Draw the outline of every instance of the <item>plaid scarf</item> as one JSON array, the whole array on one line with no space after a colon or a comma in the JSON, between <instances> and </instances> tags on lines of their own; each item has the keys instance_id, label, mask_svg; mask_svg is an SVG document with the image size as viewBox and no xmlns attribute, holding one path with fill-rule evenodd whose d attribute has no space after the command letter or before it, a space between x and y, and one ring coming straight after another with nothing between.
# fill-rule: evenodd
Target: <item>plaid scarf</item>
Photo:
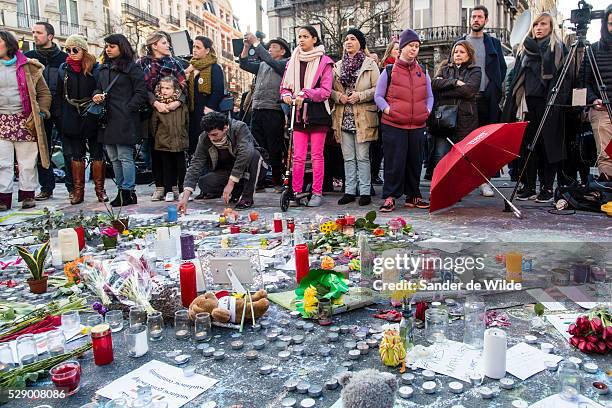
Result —
<instances>
[{"instance_id":1,"label":"plaid scarf","mask_svg":"<svg viewBox=\"0 0 612 408\"><path fill-rule=\"evenodd\" d=\"M363 50L359 50L353 57L349 57L348 53L344 53L341 69L340 82L346 90L351 90L354 88L358 75L359 71L361 68L365 59L365 54Z\"/></svg>"},{"instance_id":2,"label":"plaid scarf","mask_svg":"<svg viewBox=\"0 0 612 408\"><path fill-rule=\"evenodd\" d=\"M168 56L158 59L152 57L147 55L139 59L136 63L144 70L144 77L147 88L148 91L154 93L158 82L163 77L170 76L174 76L177 80L182 90L185 90L186 84L186 77L183 69L178 60L172 57Z\"/></svg>"}]
</instances>

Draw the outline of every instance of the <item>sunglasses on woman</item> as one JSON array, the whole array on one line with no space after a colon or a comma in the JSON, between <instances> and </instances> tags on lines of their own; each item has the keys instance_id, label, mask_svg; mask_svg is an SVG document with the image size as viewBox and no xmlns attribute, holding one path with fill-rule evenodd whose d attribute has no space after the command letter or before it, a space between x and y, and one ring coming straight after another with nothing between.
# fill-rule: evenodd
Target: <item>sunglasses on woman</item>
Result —
<instances>
[{"instance_id":1,"label":"sunglasses on woman","mask_svg":"<svg viewBox=\"0 0 612 408\"><path fill-rule=\"evenodd\" d=\"M74 47L70 48L65 48L65 52L69 54L76 54L78 53L80 49L77 47Z\"/></svg>"}]
</instances>

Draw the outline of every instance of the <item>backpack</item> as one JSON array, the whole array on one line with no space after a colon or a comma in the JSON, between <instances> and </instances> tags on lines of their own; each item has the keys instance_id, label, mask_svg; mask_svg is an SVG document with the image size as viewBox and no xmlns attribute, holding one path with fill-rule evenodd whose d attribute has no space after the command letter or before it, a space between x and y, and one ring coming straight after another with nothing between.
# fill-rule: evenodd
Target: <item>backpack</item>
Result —
<instances>
[{"instance_id":1,"label":"backpack","mask_svg":"<svg viewBox=\"0 0 612 408\"><path fill-rule=\"evenodd\" d=\"M595 180L593 176L589 176L588 183L584 186L576 183L568 186L561 186L556 188L554 196L556 202L560 199L564 199L569 204L569 208L577 210L597 212L601 212L601 206L612 200L612 182L603 182Z\"/></svg>"}]
</instances>

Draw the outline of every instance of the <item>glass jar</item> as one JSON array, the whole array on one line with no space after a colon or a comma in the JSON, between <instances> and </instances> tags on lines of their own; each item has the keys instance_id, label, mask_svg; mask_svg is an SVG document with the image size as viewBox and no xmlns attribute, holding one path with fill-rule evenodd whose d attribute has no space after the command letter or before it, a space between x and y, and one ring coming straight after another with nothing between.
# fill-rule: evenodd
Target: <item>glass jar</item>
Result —
<instances>
[{"instance_id":1,"label":"glass jar","mask_svg":"<svg viewBox=\"0 0 612 408\"><path fill-rule=\"evenodd\" d=\"M81 368L80 363L75 360L70 360L68 361L62 362L53 367L49 372L52 381L56 387L65 391L67 397L74 394L80 389Z\"/></svg>"},{"instance_id":2,"label":"glass jar","mask_svg":"<svg viewBox=\"0 0 612 408\"><path fill-rule=\"evenodd\" d=\"M33 334L25 334L20 336L16 338L17 343L16 344L18 360L21 365L25 365L30 364L38 360L38 354L35 340Z\"/></svg>"},{"instance_id":3,"label":"glass jar","mask_svg":"<svg viewBox=\"0 0 612 408\"><path fill-rule=\"evenodd\" d=\"M69 311L61 314L61 324L62 330L69 333L74 331L80 328L80 317L78 311L74 310L75 311Z\"/></svg>"},{"instance_id":4,"label":"glass jar","mask_svg":"<svg viewBox=\"0 0 612 408\"><path fill-rule=\"evenodd\" d=\"M0 373L11 369L14 367L15 363L10 345L6 342L7 343L0 343Z\"/></svg>"},{"instance_id":5,"label":"glass jar","mask_svg":"<svg viewBox=\"0 0 612 408\"><path fill-rule=\"evenodd\" d=\"M55 356L59 355L64 354L66 341L63 331L59 329L47 332L47 347L49 352L51 356Z\"/></svg>"},{"instance_id":6,"label":"glass jar","mask_svg":"<svg viewBox=\"0 0 612 408\"><path fill-rule=\"evenodd\" d=\"M425 311L426 337L432 343L436 343L445 342L447 337L448 317L448 311L443 308L430 308Z\"/></svg>"},{"instance_id":7,"label":"glass jar","mask_svg":"<svg viewBox=\"0 0 612 408\"><path fill-rule=\"evenodd\" d=\"M144 325L138 324L128 328L125 333L125 338L127 350L127 354L132 357L139 357L145 355L149 350L147 334L147 327Z\"/></svg>"},{"instance_id":8,"label":"glass jar","mask_svg":"<svg viewBox=\"0 0 612 408\"><path fill-rule=\"evenodd\" d=\"M202 312L195 315L194 330L194 338L198 341L203 341L209 339L211 336L211 319L210 314L206 312Z\"/></svg>"},{"instance_id":9,"label":"glass jar","mask_svg":"<svg viewBox=\"0 0 612 408\"><path fill-rule=\"evenodd\" d=\"M390 238L395 240L400 239L400 238L403 234L402 233L402 225L400 221L398 220L390 220L388 223L389 232L389 236Z\"/></svg>"},{"instance_id":10,"label":"glass jar","mask_svg":"<svg viewBox=\"0 0 612 408\"><path fill-rule=\"evenodd\" d=\"M295 228L295 222L293 217L287 217L286 221L287 229L292 233L294 232Z\"/></svg>"},{"instance_id":11,"label":"glass jar","mask_svg":"<svg viewBox=\"0 0 612 408\"><path fill-rule=\"evenodd\" d=\"M104 321L103 317L99 314L96 313L87 317L86 322L88 327L92 328L93 327L103 323Z\"/></svg>"},{"instance_id":12,"label":"glass jar","mask_svg":"<svg viewBox=\"0 0 612 408\"><path fill-rule=\"evenodd\" d=\"M481 296L467 296L464 306L464 329L463 342L469 347L473 349L482 349L484 341L484 332L486 328L485 322L486 310L486 306L484 300Z\"/></svg>"},{"instance_id":13,"label":"glass jar","mask_svg":"<svg viewBox=\"0 0 612 408\"><path fill-rule=\"evenodd\" d=\"M147 315L143 308L139 306L132 306L131 308L130 306L129 317L129 323L130 327L133 326L140 325L145 326L147 321Z\"/></svg>"},{"instance_id":14,"label":"glass jar","mask_svg":"<svg viewBox=\"0 0 612 408\"><path fill-rule=\"evenodd\" d=\"M147 317L147 325L149 336L150 341L158 341L163 339L164 325L163 317L161 312L155 311L156 312L149 313Z\"/></svg>"},{"instance_id":15,"label":"glass jar","mask_svg":"<svg viewBox=\"0 0 612 408\"><path fill-rule=\"evenodd\" d=\"M103 323L93 327L90 333L92 341L92 347L94 358L95 365L103 365L110 364L113 360L113 347L110 326L107 324Z\"/></svg>"},{"instance_id":16,"label":"glass jar","mask_svg":"<svg viewBox=\"0 0 612 408\"><path fill-rule=\"evenodd\" d=\"M190 322L189 315L187 310L179 310L175 312L174 324L175 336L178 339L186 339L190 337Z\"/></svg>"},{"instance_id":17,"label":"glass jar","mask_svg":"<svg viewBox=\"0 0 612 408\"><path fill-rule=\"evenodd\" d=\"M323 298L318 301L318 323L323 326L331 325L332 321L332 313L333 313L331 300L329 299Z\"/></svg>"},{"instance_id":18,"label":"glass jar","mask_svg":"<svg viewBox=\"0 0 612 408\"><path fill-rule=\"evenodd\" d=\"M105 322L110 326L112 333L118 332L123 329L123 312L120 310L111 310L106 313L104 318Z\"/></svg>"},{"instance_id":19,"label":"glass jar","mask_svg":"<svg viewBox=\"0 0 612 408\"><path fill-rule=\"evenodd\" d=\"M563 360L559 366L558 373L559 393L564 400L573 401L577 400L580 393L580 388L581 379L577 364L567 360Z\"/></svg>"},{"instance_id":20,"label":"glass jar","mask_svg":"<svg viewBox=\"0 0 612 408\"><path fill-rule=\"evenodd\" d=\"M115 398L107 403L104 407L105 408L128 408L129 406L128 401L124 398Z\"/></svg>"}]
</instances>

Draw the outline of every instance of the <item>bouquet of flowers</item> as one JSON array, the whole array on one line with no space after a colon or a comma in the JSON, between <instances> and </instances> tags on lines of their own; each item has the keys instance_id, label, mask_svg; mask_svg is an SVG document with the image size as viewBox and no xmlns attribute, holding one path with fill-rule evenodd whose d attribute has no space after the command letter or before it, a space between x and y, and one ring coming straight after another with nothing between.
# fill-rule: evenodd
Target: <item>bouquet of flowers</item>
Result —
<instances>
[{"instance_id":1,"label":"bouquet of flowers","mask_svg":"<svg viewBox=\"0 0 612 408\"><path fill-rule=\"evenodd\" d=\"M314 269L309 271L309 274L300 281L299 287L295 290L296 298L294 300L297 306L297 311L301 312L303 318L310 318L316 316L318 311L318 301L322 298L330 299L333 305L343 305L342 295L349 292L347 282L342 273L331 270Z\"/></svg>"},{"instance_id":2,"label":"bouquet of flowers","mask_svg":"<svg viewBox=\"0 0 612 408\"><path fill-rule=\"evenodd\" d=\"M155 311L150 303L150 299L154 284L151 278L152 274L148 263L141 251L127 251L104 266L107 277L106 282L107 288L123 303L127 305L138 305L144 308L148 312Z\"/></svg>"},{"instance_id":3,"label":"bouquet of flowers","mask_svg":"<svg viewBox=\"0 0 612 408\"><path fill-rule=\"evenodd\" d=\"M570 324L568 331L572 336L569 341L571 345L578 348L581 352L588 353L594 353L605 354L612 351L612 316L608 310L604 308L595 308L590 312L588 316L579 316L574 324Z\"/></svg>"}]
</instances>

